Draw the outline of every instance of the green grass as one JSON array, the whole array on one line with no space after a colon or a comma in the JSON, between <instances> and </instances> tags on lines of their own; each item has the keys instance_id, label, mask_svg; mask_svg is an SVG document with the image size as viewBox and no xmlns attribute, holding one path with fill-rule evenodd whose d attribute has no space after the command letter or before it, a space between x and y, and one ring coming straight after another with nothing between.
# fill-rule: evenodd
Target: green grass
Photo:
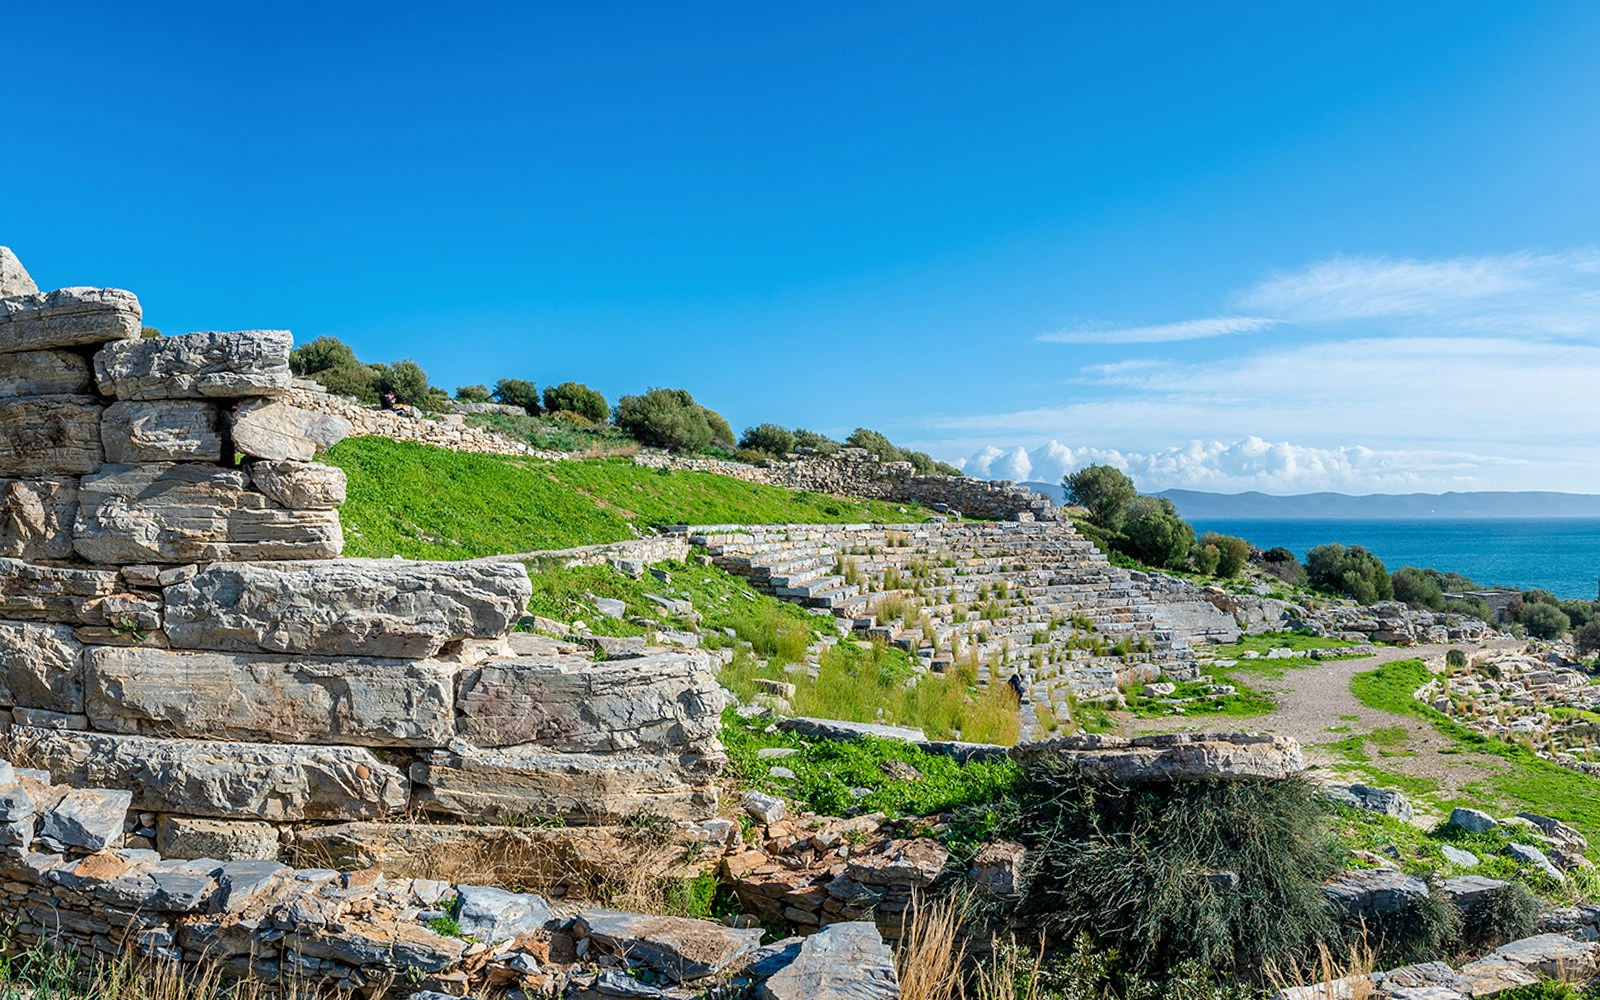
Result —
<instances>
[{"instance_id":1,"label":"green grass","mask_svg":"<svg viewBox=\"0 0 1600 1000\"><path fill-rule=\"evenodd\" d=\"M627 433L609 424L593 425L568 413L562 417L539 417L493 413L467 415L466 422L469 426L491 430L540 450L582 453L622 452L636 450L638 445Z\"/></svg>"},{"instance_id":2,"label":"green grass","mask_svg":"<svg viewBox=\"0 0 1600 1000\"><path fill-rule=\"evenodd\" d=\"M673 523L903 523L923 520L929 512L910 505L903 514L899 505L794 491L707 473L646 469L623 458L545 462L522 458L464 453L419 444L369 437L346 440L328 451L323 460L343 468L349 479L348 499L342 510L347 556L453 559L564 548L636 538L634 528Z\"/></svg>"},{"instance_id":3,"label":"green grass","mask_svg":"<svg viewBox=\"0 0 1600 1000\"><path fill-rule=\"evenodd\" d=\"M1462 724L1413 699L1412 693L1429 679L1428 670L1420 660L1402 660L1353 676L1350 690L1367 707L1426 720L1463 750L1497 756L1506 766L1489 772L1466 789L1469 797L1440 805L1461 805L1510 811L1526 811L1562 820L1579 829L1593 841L1600 840L1600 782L1540 758L1524 746L1474 732Z\"/></svg>"},{"instance_id":4,"label":"green grass","mask_svg":"<svg viewBox=\"0 0 1600 1000\"><path fill-rule=\"evenodd\" d=\"M1152 718L1178 715L1178 708L1184 716L1215 716L1246 718L1270 714L1277 706L1269 696L1231 679L1218 677L1220 682L1233 684L1236 690L1232 695L1213 695L1204 693L1213 683L1209 680L1178 682L1172 698L1194 698L1199 699L1181 706L1166 705L1160 698L1145 695L1145 684L1132 689L1127 698L1128 709L1138 718Z\"/></svg>"},{"instance_id":5,"label":"green grass","mask_svg":"<svg viewBox=\"0 0 1600 1000\"><path fill-rule=\"evenodd\" d=\"M1205 653L1220 659L1225 658L1237 659L1247 652L1254 652L1263 657L1273 648L1285 648L1295 651L1307 651L1315 649L1337 649L1359 645L1354 642L1307 633L1293 632L1273 632L1243 636L1235 643L1204 648ZM1271 665L1281 661L1265 661Z\"/></svg>"}]
</instances>

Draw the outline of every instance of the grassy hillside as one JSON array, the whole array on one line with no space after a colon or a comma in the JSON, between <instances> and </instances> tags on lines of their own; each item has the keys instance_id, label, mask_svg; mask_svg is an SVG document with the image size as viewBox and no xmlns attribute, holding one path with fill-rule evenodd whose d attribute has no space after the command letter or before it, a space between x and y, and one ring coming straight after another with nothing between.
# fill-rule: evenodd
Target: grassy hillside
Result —
<instances>
[{"instance_id":1,"label":"grassy hillside","mask_svg":"<svg viewBox=\"0 0 1600 1000\"><path fill-rule=\"evenodd\" d=\"M343 468L349 477L349 497L341 512L349 556L455 559L619 541L635 537L629 527L673 523L830 523L919 521L929 512L899 505L798 492L705 473L650 470L623 459L580 460L556 462L455 452L429 446L368 437L348 440L331 449L322 460Z\"/></svg>"}]
</instances>

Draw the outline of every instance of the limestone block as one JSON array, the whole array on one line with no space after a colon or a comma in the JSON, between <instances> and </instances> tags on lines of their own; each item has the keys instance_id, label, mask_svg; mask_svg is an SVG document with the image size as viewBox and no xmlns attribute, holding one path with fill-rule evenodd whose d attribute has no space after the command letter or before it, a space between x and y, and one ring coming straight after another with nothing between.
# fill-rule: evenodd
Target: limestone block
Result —
<instances>
[{"instance_id":1,"label":"limestone block","mask_svg":"<svg viewBox=\"0 0 1600 1000\"><path fill-rule=\"evenodd\" d=\"M75 395L49 395L0 399L0 477L45 477L91 473L99 469L104 460L100 432L102 407L93 397Z\"/></svg>"},{"instance_id":2,"label":"limestone block","mask_svg":"<svg viewBox=\"0 0 1600 1000\"><path fill-rule=\"evenodd\" d=\"M1129 738L1106 736L1076 736L1022 744L1013 748L1013 756L1024 762L1053 754L1069 755L1088 779L1116 784L1157 784L1202 780L1232 780L1287 777L1305 770L1305 762L1299 743L1291 738L1267 735L1186 733Z\"/></svg>"},{"instance_id":3,"label":"limestone block","mask_svg":"<svg viewBox=\"0 0 1600 1000\"><path fill-rule=\"evenodd\" d=\"M75 850L94 853L121 842L126 815L133 796L127 790L75 789L68 792L55 804L42 813L38 836L56 850Z\"/></svg>"},{"instance_id":4,"label":"limestone block","mask_svg":"<svg viewBox=\"0 0 1600 1000\"><path fill-rule=\"evenodd\" d=\"M868 920L832 924L816 933L803 938L792 961L767 979L758 990L758 1000L892 1000L901 996L893 954L882 938L875 924Z\"/></svg>"},{"instance_id":5,"label":"limestone block","mask_svg":"<svg viewBox=\"0 0 1600 1000\"><path fill-rule=\"evenodd\" d=\"M70 627L22 622L0 621L0 705L33 708L63 713L80 713L84 710L81 665L83 649Z\"/></svg>"},{"instance_id":6,"label":"limestone block","mask_svg":"<svg viewBox=\"0 0 1600 1000\"><path fill-rule=\"evenodd\" d=\"M93 379L88 360L81 355L68 351L50 351L46 350L0 354L0 397L48 395L85 395L93 392Z\"/></svg>"},{"instance_id":7,"label":"limestone block","mask_svg":"<svg viewBox=\"0 0 1600 1000\"><path fill-rule=\"evenodd\" d=\"M290 388L292 380L288 359L293 337L288 331L259 330L236 332L204 332L172 337L146 339L110 345L95 355L94 366L101 393L125 400L192 398L237 398L277 394Z\"/></svg>"},{"instance_id":8,"label":"limestone block","mask_svg":"<svg viewBox=\"0 0 1600 1000\"><path fill-rule=\"evenodd\" d=\"M337 467L314 462L288 461L254 461L246 465L255 488L283 507L290 509L336 509L346 501L347 479L345 471Z\"/></svg>"},{"instance_id":9,"label":"limestone block","mask_svg":"<svg viewBox=\"0 0 1600 1000\"><path fill-rule=\"evenodd\" d=\"M174 859L195 859L206 858L262 860L277 860L280 852L280 842L277 830L268 823L245 820L236 821L173 816L161 816L157 826L157 848L164 857Z\"/></svg>"},{"instance_id":10,"label":"limestone block","mask_svg":"<svg viewBox=\"0 0 1600 1000\"><path fill-rule=\"evenodd\" d=\"M220 462L223 456L223 443L218 427L218 411L215 403L186 400L164 401L120 401L108 407L102 418L101 433L107 463L154 463L191 461Z\"/></svg>"},{"instance_id":11,"label":"limestone block","mask_svg":"<svg viewBox=\"0 0 1600 1000\"><path fill-rule=\"evenodd\" d=\"M693 981L738 968L758 950L764 932L760 928L738 929L707 921L592 908L578 914L576 929L611 952L651 968L675 982Z\"/></svg>"},{"instance_id":12,"label":"limestone block","mask_svg":"<svg viewBox=\"0 0 1600 1000\"><path fill-rule=\"evenodd\" d=\"M313 744L441 747L453 737L455 666L429 661L307 657L254 653L189 652L137 647L103 647L90 650L85 664L86 710L95 729L114 733Z\"/></svg>"},{"instance_id":13,"label":"limestone block","mask_svg":"<svg viewBox=\"0 0 1600 1000\"><path fill-rule=\"evenodd\" d=\"M492 887L462 885L457 890L455 911L462 935L487 944L493 944L541 931L554 914L544 898L536 894L514 893Z\"/></svg>"},{"instance_id":14,"label":"limestone block","mask_svg":"<svg viewBox=\"0 0 1600 1000\"><path fill-rule=\"evenodd\" d=\"M668 750L715 739L725 698L706 655L697 651L665 653L628 660L597 662L574 656L536 659L493 659L464 676L460 690L458 731L462 737L482 747L530 744L563 751Z\"/></svg>"},{"instance_id":15,"label":"limestone block","mask_svg":"<svg viewBox=\"0 0 1600 1000\"><path fill-rule=\"evenodd\" d=\"M1429 884L1422 879L1391 870L1372 869L1342 872L1322 887L1323 894L1331 907L1341 914L1352 919L1370 919L1396 913L1415 906L1429 895Z\"/></svg>"},{"instance_id":16,"label":"limestone block","mask_svg":"<svg viewBox=\"0 0 1600 1000\"><path fill-rule=\"evenodd\" d=\"M94 345L139 338L142 330L141 311L137 298L125 290L72 287L50 292L15 295L0 300L0 353L43 350L84 345Z\"/></svg>"},{"instance_id":17,"label":"limestone block","mask_svg":"<svg viewBox=\"0 0 1600 1000\"><path fill-rule=\"evenodd\" d=\"M8 247L0 246L0 297L35 294L38 290L37 286L20 261Z\"/></svg>"},{"instance_id":18,"label":"limestone block","mask_svg":"<svg viewBox=\"0 0 1600 1000\"><path fill-rule=\"evenodd\" d=\"M470 638L494 638L504 634L523 612L532 590L525 568L515 563L414 563L396 560L342 560L329 562L223 563L208 566L193 578L166 589L167 636L175 648L429 659L447 643Z\"/></svg>"},{"instance_id":19,"label":"limestone block","mask_svg":"<svg viewBox=\"0 0 1600 1000\"><path fill-rule=\"evenodd\" d=\"M207 741L172 740L18 727L12 734L30 746L30 757L57 782L74 785L119 788L133 792L133 807L140 810L222 818L245 818L275 822L375 819L395 814L406 806L407 778L363 749Z\"/></svg>"},{"instance_id":20,"label":"limestone block","mask_svg":"<svg viewBox=\"0 0 1600 1000\"><path fill-rule=\"evenodd\" d=\"M107 466L99 475L87 477L81 482L75 530L75 551L88 561L115 564L182 563L237 559L334 558L342 549L343 537L335 511L288 511L271 507L266 497L248 490L248 475L240 470L184 463Z\"/></svg>"},{"instance_id":21,"label":"limestone block","mask_svg":"<svg viewBox=\"0 0 1600 1000\"><path fill-rule=\"evenodd\" d=\"M78 502L78 485L76 479L0 479L0 556L23 559L50 560L68 559L73 555L72 529Z\"/></svg>"},{"instance_id":22,"label":"limestone block","mask_svg":"<svg viewBox=\"0 0 1600 1000\"><path fill-rule=\"evenodd\" d=\"M98 625L108 624L106 602L121 591L121 580L117 571L38 565L13 558L0 558L0 618Z\"/></svg>"},{"instance_id":23,"label":"limestone block","mask_svg":"<svg viewBox=\"0 0 1600 1000\"><path fill-rule=\"evenodd\" d=\"M270 400L251 400L240 405L231 416L231 434L235 449L248 456L275 461L309 461L320 451L330 447L350 434L352 425L340 417L304 409L285 402Z\"/></svg>"},{"instance_id":24,"label":"limestone block","mask_svg":"<svg viewBox=\"0 0 1600 1000\"><path fill-rule=\"evenodd\" d=\"M417 785L416 802L429 812L456 816L471 823L560 819L570 823L618 823L644 810L674 820L700 821L713 816L716 802L715 780L723 762L721 755L658 755L635 753L601 754L563 754L525 748L486 750L465 747L461 752L443 750L427 752L412 768L412 779Z\"/></svg>"}]
</instances>

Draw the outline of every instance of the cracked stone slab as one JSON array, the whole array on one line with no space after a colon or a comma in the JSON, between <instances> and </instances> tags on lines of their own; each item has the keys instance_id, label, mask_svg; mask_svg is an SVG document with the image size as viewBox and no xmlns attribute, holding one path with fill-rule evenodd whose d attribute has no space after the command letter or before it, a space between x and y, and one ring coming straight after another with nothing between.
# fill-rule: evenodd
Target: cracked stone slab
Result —
<instances>
[{"instance_id":1,"label":"cracked stone slab","mask_svg":"<svg viewBox=\"0 0 1600 1000\"><path fill-rule=\"evenodd\" d=\"M136 297L128 291L85 287L69 287L46 293L14 294L0 299L0 354L99 344L137 339L142 333L142 312Z\"/></svg>"},{"instance_id":2,"label":"cracked stone slab","mask_svg":"<svg viewBox=\"0 0 1600 1000\"><path fill-rule=\"evenodd\" d=\"M737 929L705 921L686 918L657 916L601 909L584 910L577 918L577 927L586 936L612 952L648 966L675 982L693 981L739 968L756 953L764 932L759 928Z\"/></svg>"},{"instance_id":3,"label":"cracked stone slab","mask_svg":"<svg viewBox=\"0 0 1600 1000\"><path fill-rule=\"evenodd\" d=\"M25 478L79 475L95 472L105 462L100 427L103 408L96 398L80 395L47 395L0 399L0 476Z\"/></svg>"},{"instance_id":4,"label":"cracked stone slab","mask_svg":"<svg viewBox=\"0 0 1600 1000\"><path fill-rule=\"evenodd\" d=\"M101 393L125 400L193 398L239 398L278 394L291 388L292 378L288 361L293 335L280 329L232 332L206 332L112 344L98 352L93 363Z\"/></svg>"},{"instance_id":5,"label":"cracked stone slab","mask_svg":"<svg viewBox=\"0 0 1600 1000\"><path fill-rule=\"evenodd\" d=\"M235 449L249 457L273 461L309 461L319 452L333 446L350 434L353 426L343 418L302 408L282 401L258 399L244 402L233 413L230 420L231 436Z\"/></svg>"},{"instance_id":6,"label":"cracked stone slab","mask_svg":"<svg viewBox=\"0 0 1600 1000\"><path fill-rule=\"evenodd\" d=\"M34 294L38 292L37 286L16 255L7 247L0 246L0 297Z\"/></svg>"},{"instance_id":7,"label":"cracked stone slab","mask_svg":"<svg viewBox=\"0 0 1600 1000\"><path fill-rule=\"evenodd\" d=\"M901 996L893 954L872 922L854 921L832 924L802 939L792 960L763 983L757 995L760 1000L892 1000Z\"/></svg>"},{"instance_id":8,"label":"cracked stone slab","mask_svg":"<svg viewBox=\"0 0 1600 1000\"><path fill-rule=\"evenodd\" d=\"M36 560L60 560L72 558L73 550L72 529L78 506L78 484L76 479L64 478L41 479L0 479L0 556Z\"/></svg>"},{"instance_id":9,"label":"cracked stone slab","mask_svg":"<svg viewBox=\"0 0 1600 1000\"><path fill-rule=\"evenodd\" d=\"M40 838L59 850L77 850L89 853L99 852L121 841L127 812L132 802L132 794L124 790L82 788L69 791L55 804L42 813L38 833Z\"/></svg>"},{"instance_id":10,"label":"cracked stone slab","mask_svg":"<svg viewBox=\"0 0 1600 1000\"><path fill-rule=\"evenodd\" d=\"M109 624L110 615L123 587L120 575L115 569L103 569L40 565L15 558L0 558L0 618L96 625Z\"/></svg>"},{"instance_id":11,"label":"cracked stone slab","mask_svg":"<svg viewBox=\"0 0 1600 1000\"><path fill-rule=\"evenodd\" d=\"M314 462L290 461L252 461L246 466L255 488L281 506L290 509L335 509L345 502L347 491L347 477L345 471L337 467Z\"/></svg>"},{"instance_id":12,"label":"cracked stone slab","mask_svg":"<svg viewBox=\"0 0 1600 1000\"><path fill-rule=\"evenodd\" d=\"M48 395L87 395L94 391L92 372L87 358L70 351L25 351L0 355L0 397Z\"/></svg>"},{"instance_id":13,"label":"cracked stone slab","mask_svg":"<svg viewBox=\"0 0 1600 1000\"><path fill-rule=\"evenodd\" d=\"M109 406L102 417L101 431L106 461L113 464L182 462L186 461L221 462L223 455L223 444L219 426L219 413L215 403L192 400L159 400L155 401L119 401Z\"/></svg>"},{"instance_id":14,"label":"cracked stone slab","mask_svg":"<svg viewBox=\"0 0 1600 1000\"><path fill-rule=\"evenodd\" d=\"M83 647L71 627L27 622L0 621L0 704L65 713L81 713L83 709L82 664Z\"/></svg>"}]
</instances>

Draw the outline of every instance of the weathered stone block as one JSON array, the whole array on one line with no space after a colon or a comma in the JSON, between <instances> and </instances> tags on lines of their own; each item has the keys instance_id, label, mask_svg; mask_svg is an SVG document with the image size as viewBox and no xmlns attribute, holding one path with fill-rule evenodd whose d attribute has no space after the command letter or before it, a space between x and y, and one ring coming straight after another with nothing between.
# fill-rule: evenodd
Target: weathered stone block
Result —
<instances>
[{"instance_id":1,"label":"weathered stone block","mask_svg":"<svg viewBox=\"0 0 1600 1000\"><path fill-rule=\"evenodd\" d=\"M1292 738L1250 734L1180 733L1131 738L1104 736L1076 736L1022 744L1013 748L1012 755L1023 762L1054 754L1070 755L1086 778L1114 784L1162 784L1184 781L1286 778L1306 768L1300 744Z\"/></svg>"},{"instance_id":2,"label":"weathered stone block","mask_svg":"<svg viewBox=\"0 0 1600 1000\"><path fill-rule=\"evenodd\" d=\"M100 430L102 408L98 401L90 397L74 395L52 395L0 399L0 476L19 477L47 477L91 473L100 468L104 461Z\"/></svg>"},{"instance_id":3,"label":"weathered stone block","mask_svg":"<svg viewBox=\"0 0 1600 1000\"><path fill-rule=\"evenodd\" d=\"M216 404L203 401L181 400L162 401L120 401L108 407L102 418L101 431L106 461L112 463L155 463L193 461L218 462L224 457Z\"/></svg>"},{"instance_id":4,"label":"weathered stone block","mask_svg":"<svg viewBox=\"0 0 1600 1000\"><path fill-rule=\"evenodd\" d=\"M83 649L70 627L22 622L0 621L0 705L34 708L64 713L82 713L83 697L81 664Z\"/></svg>"},{"instance_id":5,"label":"weathered stone block","mask_svg":"<svg viewBox=\"0 0 1600 1000\"><path fill-rule=\"evenodd\" d=\"M763 931L759 928L737 929L701 920L594 909L581 912L577 920L577 929L611 952L646 965L675 982L694 981L737 968L752 956L760 944Z\"/></svg>"},{"instance_id":6,"label":"weathered stone block","mask_svg":"<svg viewBox=\"0 0 1600 1000\"><path fill-rule=\"evenodd\" d=\"M16 295L0 299L0 354L104 343L138 338L142 332L141 311L137 298L128 291L82 287L70 287L51 292Z\"/></svg>"},{"instance_id":7,"label":"weathered stone block","mask_svg":"<svg viewBox=\"0 0 1600 1000\"><path fill-rule=\"evenodd\" d=\"M673 750L716 738L724 697L712 671L709 657L699 652L670 652L630 660L595 662L574 656L533 659L493 659L464 676L459 697L459 733L478 746L533 744L560 751Z\"/></svg>"},{"instance_id":8,"label":"weathered stone block","mask_svg":"<svg viewBox=\"0 0 1600 1000\"><path fill-rule=\"evenodd\" d=\"M94 384L88 359L71 351L26 351L0 355L0 397L51 395L83 395L92 393Z\"/></svg>"},{"instance_id":9,"label":"weathered stone block","mask_svg":"<svg viewBox=\"0 0 1600 1000\"><path fill-rule=\"evenodd\" d=\"M335 511L289 511L273 508L265 496L248 490L248 476L240 470L182 463L111 466L81 482L75 530L75 551L92 562L119 564L206 562L212 560L334 558L342 550L343 538Z\"/></svg>"},{"instance_id":10,"label":"weathered stone block","mask_svg":"<svg viewBox=\"0 0 1600 1000\"><path fill-rule=\"evenodd\" d=\"M205 858L261 860L277 860L281 849L278 831L268 823L245 820L221 820L168 815L160 817L157 827L157 848L164 857L174 859L196 859Z\"/></svg>"},{"instance_id":11,"label":"weathered stone block","mask_svg":"<svg viewBox=\"0 0 1600 1000\"><path fill-rule=\"evenodd\" d=\"M883 940L875 924L869 921L835 923L802 939L793 960L766 980L757 994L760 1000L892 1000L901 996L893 953Z\"/></svg>"},{"instance_id":12,"label":"weathered stone block","mask_svg":"<svg viewBox=\"0 0 1600 1000\"><path fill-rule=\"evenodd\" d=\"M455 910L462 934L487 944L493 944L541 931L554 915L546 900L539 895L515 893L493 887L465 886L458 887Z\"/></svg>"},{"instance_id":13,"label":"weathered stone block","mask_svg":"<svg viewBox=\"0 0 1600 1000\"><path fill-rule=\"evenodd\" d=\"M121 591L121 578L115 570L89 569L38 565L13 558L0 558L0 618L101 625L108 624L107 602Z\"/></svg>"},{"instance_id":14,"label":"weathered stone block","mask_svg":"<svg viewBox=\"0 0 1600 1000\"><path fill-rule=\"evenodd\" d=\"M314 462L286 461L253 461L247 467L255 488L283 507L290 509L336 509L345 502L347 491L347 478L344 470L337 467Z\"/></svg>"},{"instance_id":15,"label":"weathered stone block","mask_svg":"<svg viewBox=\"0 0 1600 1000\"><path fill-rule=\"evenodd\" d=\"M240 405L231 416L231 435L234 446L241 453L256 458L274 461L309 461L320 451L330 447L349 435L352 428L348 421L336 416L304 409L285 402L269 400L251 400Z\"/></svg>"},{"instance_id":16,"label":"weathered stone block","mask_svg":"<svg viewBox=\"0 0 1600 1000\"><path fill-rule=\"evenodd\" d=\"M257 651L427 659L447 643L470 638L493 638L505 634L521 614L532 592L525 568L516 563L414 563L395 560L344 560L335 562L227 563L208 566L192 579L166 589L167 636L175 648Z\"/></svg>"},{"instance_id":17,"label":"weathered stone block","mask_svg":"<svg viewBox=\"0 0 1600 1000\"><path fill-rule=\"evenodd\" d=\"M37 286L20 261L8 247L0 246L0 297L35 294L38 290Z\"/></svg>"},{"instance_id":18,"label":"weathered stone block","mask_svg":"<svg viewBox=\"0 0 1600 1000\"><path fill-rule=\"evenodd\" d=\"M91 650L85 659L86 711L96 729L113 733L317 744L440 747L453 737L455 666L431 661L300 657L253 653L192 652L132 647L104 647Z\"/></svg>"},{"instance_id":19,"label":"weathered stone block","mask_svg":"<svg viewBox=\"0 0 1600 1000\"><path fill-rule=\"evenodd\" d=\"M612 824L644 811L675 820L699 821L713 816L716 803L715 780L723 762L721 755L657 755L636 753L598 754L561 754L521 748L498 750L431 751L412 767L412 778L419 786L415 799L426 811L457 816L467 821L488 822L560 819L569 823Z\"/></svg>"},{"instance_id":20,"label":"weathered stone block","mask_svg":"<svg viewBox=\"0 0 1600 1000\"><path fill-rule=\"evenodd\" d=\"M57 850L68 849L94 853L121 842L125 819L132 797L127 790L79 789L70 791L59 801L43 812L39 827L38 836Z\"/></svg>"},{"instance_id":21,"label":"weathered stone block","mask_svg":"<svg viewBox=\"0 0 1600 1000\"><path fill-rule=\"evenodd\" d=\"M72 528L76 516L79 486L75 479L2 479L0 483L0 556L23 559L54 560L71 558L73 552Z\"/></svg>"},{"instance_id":22,"label":"weathered stone block","mask_svg":"<svg viewBox=\"0 0 1600 1000\"><path fill-rule=\"evenodd\" d=\"M207 817L256 819L270 821L377 819L397 813L406 806L407 785L405 776L363 749L207 741L163 740L129 736L23 728L12 731L30 746L30 757L57 782L74 785L119 788L132 791L134 809Z\"/></svg>"},{"instance_id":23,"label":"weathered stone block","mask_svg":"<svg viewBox=\"0 0 1600 1000\"><path fill-rule=\"evenodd\" d=\"M113 344L101 350L94 359L96 377L102 393L126 400L189 398L236 398L276 394L288 390L292 381L288 358L293 336L287 331L260 330L236 332L207 332Z\"/></svg>"}]
</instances>

